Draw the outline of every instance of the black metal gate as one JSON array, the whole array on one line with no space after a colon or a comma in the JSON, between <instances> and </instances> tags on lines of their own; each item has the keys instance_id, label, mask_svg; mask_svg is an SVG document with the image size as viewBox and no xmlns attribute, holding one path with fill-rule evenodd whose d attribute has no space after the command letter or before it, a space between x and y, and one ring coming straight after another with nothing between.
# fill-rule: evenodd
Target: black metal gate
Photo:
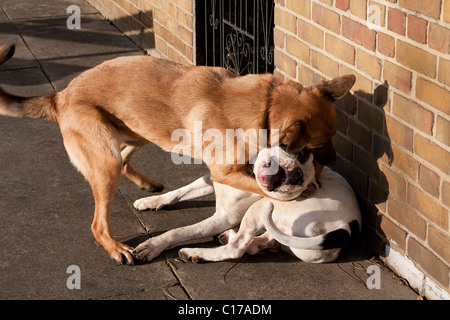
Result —
<instances>
[{"instance_id":1,"label":"black metal gate","mask_svg":"<svg viewBox=\"0 0 450 320\"><path fill-rule=\"evenodd\" d=\"M274 17L274 0L196 0L196 65L219 66L224 67L237 74L261 73L274 72L274 48L273 39Z\"/></svg>"}]
</instances>

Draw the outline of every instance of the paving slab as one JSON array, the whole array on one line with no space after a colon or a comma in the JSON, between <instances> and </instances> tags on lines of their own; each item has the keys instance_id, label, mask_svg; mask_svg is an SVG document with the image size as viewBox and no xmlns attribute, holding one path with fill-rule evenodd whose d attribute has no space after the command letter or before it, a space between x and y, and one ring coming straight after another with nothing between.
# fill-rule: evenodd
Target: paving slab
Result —
<instances>
[{"instance_id":1,"label":"paving slab","mask_svg":"<svg viewBox=\"0 0 450 320\"><path fill-rule=\"evenodd\" d=\"M416 299L417 295L412 290L392 280L392 274L381 266L381 289L368 290L362 286L368 277L365 271L372 264L366 251L360 250L340 262L320 265L306 264L285 253L265 253L225 262L196 264L183 263L176 256L181 246L170 249L153 261L132 266L118 266L108 258L106 251L96 243L90 229L94 208L93 196L89 186L71 164L65 151L57 124L40 120L0 117L0 229L0 299L136 299L140 300L205 299ZM13 59L0 68L0 83L4 89L17 95L30 96L52 93L63 88L81 72L111 58L123 55L138 54L140 50L83 0L44 0L38 1L0 0L0 43L17 42L17 53ZM139 212L131 207L134 200L150 194L136 188L131 182L122 178L114 199L111 215L111 231L116 238L133 246L147 239L170 229L198 222L214 213L214 196L178 204L156 211ZM174 190L208 173L204 165L173 165L169 154L152 144L148 144L133 156L132 165L141 172L164 183L167 191ZM79 5L82 11L82 30L68 30L65 25L65 9L72 4ZM81 289L68 290L67 281L70 275L66 269L72 265L80 267ZM212 237L188 242L186 246L218 246Z\"/></svg>"}]
</instances>

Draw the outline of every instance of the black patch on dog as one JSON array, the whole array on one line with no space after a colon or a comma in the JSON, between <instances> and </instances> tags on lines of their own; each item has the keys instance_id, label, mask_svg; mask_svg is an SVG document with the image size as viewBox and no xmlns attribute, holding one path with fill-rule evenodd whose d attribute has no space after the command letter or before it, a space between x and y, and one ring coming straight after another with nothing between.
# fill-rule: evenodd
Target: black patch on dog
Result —
<instances>
[{"instance_id":1,"label":"black patch on dog","mask_svg":"<svg viewBox=\"0 0 450 320\"><path fill-rule=\"evenodd\" d=\"M359 224L357 220L353 220L349 223L350 231L350 235L347 230L342 229L338 229L333 231L329 233L324 236L324 240L322 243L323 250L338 248L343 248L339 254L341 256L349 251L355 247L357 243L359 238L360 228Z\"/></svg>"},{"instance_id":2,"label":"black patch on dog","mask_svg":"<svg viewBox=\"0 0 450 320\"><path fill-rule=\"evenodd\" d=\"M342 229L339 229L332 231L324 235L324 239L322 243L321 244L323 250L333 249L337 248L341 248L345 246L348 242L350 239L350 235L347 230Z\"/></svg>"}]
</instances>

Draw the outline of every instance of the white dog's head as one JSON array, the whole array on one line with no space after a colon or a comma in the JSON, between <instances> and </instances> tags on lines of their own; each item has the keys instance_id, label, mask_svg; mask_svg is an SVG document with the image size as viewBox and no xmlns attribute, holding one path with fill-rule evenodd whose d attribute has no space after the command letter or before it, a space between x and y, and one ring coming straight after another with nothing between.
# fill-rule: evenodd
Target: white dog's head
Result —
<instances>
[{"instance_id":1,"label":"white dog's head","mask_svg":"<svg viewBox=\"0 0 450 320\"><path fill-rule=\"evenodd\" d=\"M254 164L253 172L260 188L268 195L273 198L281 200L291 200L297 198L305 191L309 195L315 192L318 188L315 178L315 172L313 162L313 154L309 151L305 149L296 154L289 154L281 148L277 147L266 148L260 151Z\"/></svg>"}]
</instances>

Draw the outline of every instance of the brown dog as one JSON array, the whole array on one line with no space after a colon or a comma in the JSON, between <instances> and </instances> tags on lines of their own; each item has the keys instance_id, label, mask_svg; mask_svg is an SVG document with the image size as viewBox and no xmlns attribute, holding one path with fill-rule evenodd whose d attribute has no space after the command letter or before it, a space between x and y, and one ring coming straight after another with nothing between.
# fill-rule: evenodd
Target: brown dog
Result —
<instances>
[{"instance_id":1,"label":"brown dog","mask_svg":"<svg viewBox=\"0 0 450 320\"><path fill-rule=\"evenodd\" d=\"M279 145L285 145L287 152L294 153L304 148L320 148L328 143L336 128L336 117L333 101L344 96L354 84L355 77L351 75L345 76L308 88L291 81L281 85L272 74L238 76L222 68L184 66L168 61L145 56L120 57L106 62L81 74L60 92L40 97L24 98L8 94L0 89L0 114L17 117L42 118L58 122L61 130L65 147L73 164L81 172L91 185L95 200L95 213L91 229L96 239L118 263L133 264L132 248L115 241L110 234L109 223L110 207L122 173L139 187L151 191L161 190L163 185L135 171L129 164L130 158L137 149L150 141L170 152L180 141L174 141L172 134L177 129L182 129L191 134L195 131L194 121L201 121L203 131L212 128L225 134L226 129L279 129ZM245 144L246 163L207 163L214 181L247 191L263 194L255 180L246 170L246 164L252 155ZM13 56L15 46L0 47L0 65ZM224 148L216 141L201 141L202 150L209 148ZM192 153L185 152L188 156L196 156Z\"/></svg>"}]
</instances>

